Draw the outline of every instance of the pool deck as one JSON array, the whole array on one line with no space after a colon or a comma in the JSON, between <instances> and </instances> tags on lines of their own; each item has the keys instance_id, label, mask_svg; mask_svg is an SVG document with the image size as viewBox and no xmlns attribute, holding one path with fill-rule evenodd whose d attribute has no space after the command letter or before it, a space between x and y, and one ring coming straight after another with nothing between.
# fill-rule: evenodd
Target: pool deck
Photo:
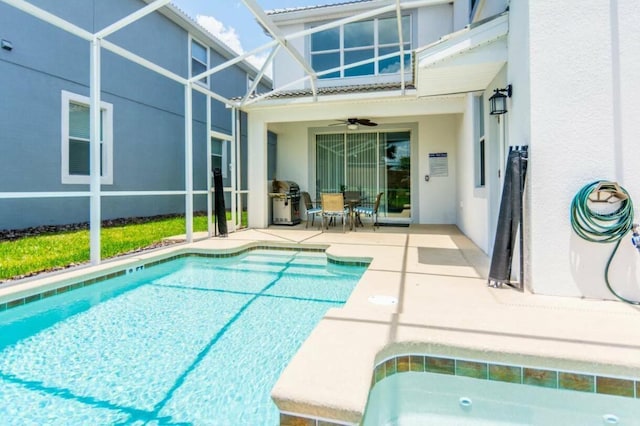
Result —
<instances>
[{"instance_id":1,"label":"pool deck","mask_svg":"<svg viewBox=\"0 0 640 426\"><path fill-rule=\"evenodd\" d=\"M372 260L370 265L344 307L330 310L302 346L280 378L271 394L281 411L348 423L358 423L362 417L370 388L373 369L377 362L398 354L423 353L449 357L590 373L614 377L640 378L640 308L619 302L536 295L507 288L496 289L486 286L490 259L453 225L413 225L409 227L384 227L374 232L370 226L345 233L338 226L322 233L315 228L304 229L304 224L293 227L282 226L240 231L223 238L207 238L189 245L180 245L136 255L90 268L84 268L0 288L0 303L15 294L29 295L37 288L60 286L61 275L73 277L90 272L96 275L161 256L168 256L184 250L233 250L250 244L307 245L326 248L329 256ZM378 295L397 297L396 305L380 305L369 302L369 297Z\"/></svg>"}]
</instances>

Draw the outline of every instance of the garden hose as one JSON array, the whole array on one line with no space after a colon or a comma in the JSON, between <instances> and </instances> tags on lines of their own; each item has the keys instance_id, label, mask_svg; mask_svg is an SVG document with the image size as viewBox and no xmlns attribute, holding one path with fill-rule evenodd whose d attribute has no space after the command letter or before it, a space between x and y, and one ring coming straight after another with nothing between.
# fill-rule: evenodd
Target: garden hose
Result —
<instances>
[{"instance_id":1,"label":"garden hose","mask_svg":"<svg viewBox=\"0 0 640 426\"><path fill-rule=\"evenodd\" d=\"M588 241L598 243L605 243L616 242L615 246L607 262L604 275L606 285L612 294L624 302L635 305L640 305L639 301L630 300L619 295L611 286L609 280L609 269L612 261L624 236L633 229L632 241L635 246L638 239L638 226L633 223L634 214L632 201L626 190L614 182L596 181L583 187L574 197L571 204L571 224L575 232L582 238ZM609 208L618 205L614 211L596 212L591 206L595 206L599 203L606 203Z\"/></svg>"}]
</instances>

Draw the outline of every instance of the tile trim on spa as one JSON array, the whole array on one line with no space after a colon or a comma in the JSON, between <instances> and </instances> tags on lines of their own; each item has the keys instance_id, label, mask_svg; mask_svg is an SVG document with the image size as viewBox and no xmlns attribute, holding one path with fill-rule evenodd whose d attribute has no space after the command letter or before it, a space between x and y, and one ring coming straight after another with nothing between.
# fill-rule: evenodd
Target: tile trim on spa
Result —
<instances>
[{"instance_id":1,"label":"tile trim on spa","mask_svg":"<svg viewBox=\"0 0 640 426\"><path fill-rule=\"evenodd\" d=\"M387 358L376 364L372 375L371 388L384 379L398 373L409 372L421 372L454 375L478 379L544 387L552 389L568 390L609 395L640 399L640 379L604 376L582 372L557 370L530 366L522 366L467 359L461 359L421 354L402 354Z\"/></svg>"}]
</instances>

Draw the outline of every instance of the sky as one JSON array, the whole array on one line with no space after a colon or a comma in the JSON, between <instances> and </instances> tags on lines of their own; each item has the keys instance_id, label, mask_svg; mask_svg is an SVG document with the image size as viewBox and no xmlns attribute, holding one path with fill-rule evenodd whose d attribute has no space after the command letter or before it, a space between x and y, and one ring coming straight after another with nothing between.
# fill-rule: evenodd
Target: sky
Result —
<instances>
[{"instance_id":1,"label":"sky","mask_svg":"<svg viewBox=\"0 0 640 426\"><path fill-rule=\"evenodd\" d=\"M210 32L223 41L231 48L241 54L263 45L271 40L263 31L242 1L238 0L172 0L172 2ZM341 0L256 0L259 6L264 10L337 3ZM250 62L259 67L269 53L268 48L256 57L249 58Z\"/></svg>"}]
</instances>

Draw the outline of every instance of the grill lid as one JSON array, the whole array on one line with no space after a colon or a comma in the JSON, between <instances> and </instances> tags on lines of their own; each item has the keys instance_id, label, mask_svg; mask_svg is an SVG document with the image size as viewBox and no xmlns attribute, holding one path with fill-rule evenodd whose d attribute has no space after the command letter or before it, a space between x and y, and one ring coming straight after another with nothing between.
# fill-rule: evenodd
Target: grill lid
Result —
<instances>
[{"instance_id":1,"label":"grill lid","mask_svg":"<svg viewBox=\"0 0 640 426\"><path fill-rule=\"evenodd\" d=\"M299 188L298 184L292 181L275 180L275 178L272 183L272 193L295 193L299 192Z\"/></svg>"}]
</instances>

